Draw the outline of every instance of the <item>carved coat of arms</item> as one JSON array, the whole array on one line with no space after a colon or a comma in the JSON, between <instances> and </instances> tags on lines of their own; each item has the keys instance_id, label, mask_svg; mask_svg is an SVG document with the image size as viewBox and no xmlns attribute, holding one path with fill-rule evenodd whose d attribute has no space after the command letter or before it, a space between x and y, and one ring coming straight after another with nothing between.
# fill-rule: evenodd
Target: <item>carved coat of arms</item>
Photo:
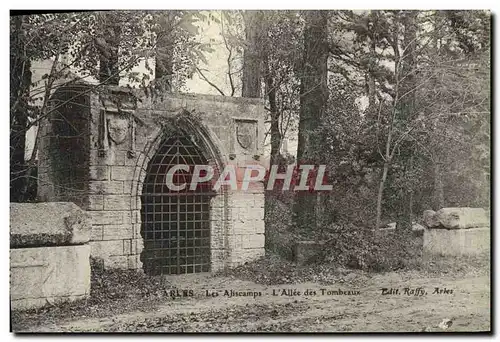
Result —
<instances>
[{"instance_id":1,"label":"carved coat of arms","mask_svg":"<svg viewBox=\"0 0 500 342\"><path fill-rule=\"evenodd\" d=\"M236 121L236 134L237 140L240 146L247 150L252 150L256 139L256 127L255 122L249 121Z\"/></svg>"},{"instance_id":2,"label":"carved coat of arms","mask_svg":"<svg viewBox=\"0 0 500 342\"><path fill-rule=\"evenodd\" d=\"M117 144L123 143L127 137L129 130L129 120L125 118L115 117L108 120L108 130L109 138Z\"/></svg>"}]
</instances>

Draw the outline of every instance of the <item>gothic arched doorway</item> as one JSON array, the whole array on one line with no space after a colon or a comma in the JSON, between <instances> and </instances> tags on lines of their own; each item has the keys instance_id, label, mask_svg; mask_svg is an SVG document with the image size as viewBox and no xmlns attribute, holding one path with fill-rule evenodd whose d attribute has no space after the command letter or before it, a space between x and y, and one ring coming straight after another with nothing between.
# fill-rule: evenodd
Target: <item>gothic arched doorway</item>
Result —
<instances>
[{"instance_id":1,"label":"gothic arched doorway","mask_svg":"<svg viewBox=\"0 0 500 342\"><path fill-rule=\"evenodd\" d=\"M205 272L209 272L211 263L210 208L210 200L213 195L209 182L199 184L192 192L189 187L193 173L194 165L207 165L207 160L193 141L189 135L179 133L163 140L156 152L149 162L142 190L141 203L141 233L144 243L144 248L141 254L141 259L145 273L152 275L165 274L179 274ZM189 165L189 171L177 170L173 177L173 184L178 185L185 183L186 189L179 191L170 190L166 183L167 171L178 164Z\"/></svg>"}]
</instances>

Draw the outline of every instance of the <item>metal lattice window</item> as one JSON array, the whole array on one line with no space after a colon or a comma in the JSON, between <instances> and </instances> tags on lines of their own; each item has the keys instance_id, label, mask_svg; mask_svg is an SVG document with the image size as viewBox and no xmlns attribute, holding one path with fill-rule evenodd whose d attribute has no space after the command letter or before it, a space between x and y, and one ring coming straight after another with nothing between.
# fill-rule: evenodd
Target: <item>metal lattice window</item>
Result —
<instances>
[{"instance_id":1,"label":"metal lattice window","mask_svg":"<svg viewBox=\"0 0 500 342\"><path fill-rule=\"evenodd\" d=\"M165 140L149 163L146 178L143 186L141 215L142 221L141 232L144 242L144 247L141 257L144 271L148 274L154 275L163 274L179 274L205 272L210 271L210 199L213 195L207 183L200 183L195 191L190 191L189 186L192 176L194 165L206 165L207 161L189 138L185 136L176 136ZM169 169L178 164L190 165L189 172L179 170L174 174L173 183L177 185L187 183L186 189L181 191L174 191L169 189L166 184L166 174Z\"/></svg>"}]
</instances>

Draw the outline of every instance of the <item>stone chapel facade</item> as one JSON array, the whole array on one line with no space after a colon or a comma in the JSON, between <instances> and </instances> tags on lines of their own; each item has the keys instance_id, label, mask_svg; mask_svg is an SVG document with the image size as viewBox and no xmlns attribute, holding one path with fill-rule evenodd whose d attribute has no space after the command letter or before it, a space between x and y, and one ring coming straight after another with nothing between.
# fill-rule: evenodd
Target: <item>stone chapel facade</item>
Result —
<instances>
[{"instance_id":1,"label":"stone chapel facade","mask_svg":"<svg viewBox=\"0 0 500 342\"><path fill-rule=\"evenodd\" d=\"M141 269L150 274L179 274L217 271L253 260L264 255L264 184L259 183L245 191L222 186L217 192L201 189L180 195L165 188L165 171L175 163L213 165L217 173L229 164L239 167L261 160L263 156L264 124L264 106L260 99L235 98L218 96L165 94L164 99L153 100L142 93L121 87L108 86L97 94L87 84L76 84L58 89L51 98L52 113L40 124L38 200L49 202L66 201L74 202L89 213L92 219L91 256L103 260L105 267Z\"/></svg>"}]
</instances>

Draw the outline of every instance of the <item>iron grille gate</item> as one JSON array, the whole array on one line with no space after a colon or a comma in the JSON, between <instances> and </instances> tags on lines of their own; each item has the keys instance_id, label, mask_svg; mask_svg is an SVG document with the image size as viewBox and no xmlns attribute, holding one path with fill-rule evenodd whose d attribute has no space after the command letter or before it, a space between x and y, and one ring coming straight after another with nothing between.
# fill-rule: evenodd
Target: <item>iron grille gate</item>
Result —
<instances>
[{"instance_id":1,"label":"iron grille gate","mask_svg":"<svg viewBox=\"0 0 500 342\"><path fill-rule=\"evenodd\" d=\"M176 136L171 138L164 140L156 154L149 163L145 181L143 186L141 216L142 220L141 233L144 243L144 248L141 256L144 272L151 275L166 274L177 274L206 272L210 271L210 199L213 195L207 183L200 183L196 190L190 192L189 187L192 176L194 165L206 165L207 161L188 137L184 136ZM189 172L177 170L173 177L173 184L178 185L186 182L186 189L179 191L174 191L169 189L166 184L166 174L169 169L178 164L190 165Z\"/></svg>"}]
</instances>

